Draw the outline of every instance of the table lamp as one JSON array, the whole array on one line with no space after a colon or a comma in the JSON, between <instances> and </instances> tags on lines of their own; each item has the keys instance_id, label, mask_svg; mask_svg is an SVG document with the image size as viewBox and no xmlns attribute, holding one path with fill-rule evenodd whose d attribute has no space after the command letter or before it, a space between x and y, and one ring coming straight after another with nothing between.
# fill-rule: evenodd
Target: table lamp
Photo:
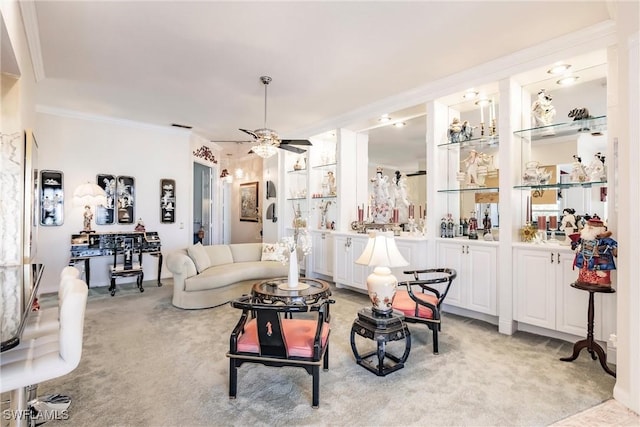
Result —
<instances>
[{"instance_id":1,"label":"table lamp","mask_svg":"<svg viewBox=\"0 0 640 427\"><path fill-rule=\"evenodd\" d=\"M398 250L392 233L378 233L369 233L369 239L363 252L355 262L357 264L371 266L375 267L373 272L367 278L367 287L369 296L373 304L373 312L385 315L391 313L393 299L396 293L397 281L396 277L392 274L390 268L407 266L409 264Z\"/></svg>"},{"instance_id":2,"label":"table lamp","mask_svg":"<svg viewBox=\"0 0 640 427\"><path fill-rule=\"evenodd\" d=\"M86 182L88 183L82 184L75 189L73 195L73 206L84 206L84 228L81 233L89 233L93 231L91 228L91 221L93 218L93 214L91 210L93 206L101 205L106 206L107 204L106 192L99 185Z\"/></svg>"}]
</instances>

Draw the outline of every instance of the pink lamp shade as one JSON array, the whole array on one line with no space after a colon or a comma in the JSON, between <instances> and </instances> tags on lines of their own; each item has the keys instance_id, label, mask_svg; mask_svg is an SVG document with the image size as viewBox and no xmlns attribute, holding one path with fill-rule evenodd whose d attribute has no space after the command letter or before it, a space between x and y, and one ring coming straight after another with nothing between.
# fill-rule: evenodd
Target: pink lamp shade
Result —
<instances>
[{"instance_id":1,"label":"pink lamp shade","mask_svg":"<svg viewBox=\"0 0 640 427\"><path fill-rule=\"evenodd\" d=\"M382 314L389 314L392 310L392 303L396 292L397 282L396 278L391 272L390 268L407 266L409 264L402 255L397 247L392 233L370 233L368 242L363 252L355 262L357 264L375 267L373 273L368 276L367 281L368 294L373 304L373 311Z\"/></svg>"}]
</instances>

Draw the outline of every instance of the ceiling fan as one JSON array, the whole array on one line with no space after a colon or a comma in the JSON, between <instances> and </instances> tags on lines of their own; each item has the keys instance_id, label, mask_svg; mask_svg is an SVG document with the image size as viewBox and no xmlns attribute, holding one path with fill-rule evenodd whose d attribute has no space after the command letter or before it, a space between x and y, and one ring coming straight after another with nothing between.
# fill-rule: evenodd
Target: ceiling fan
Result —
<instances>
[{"instance_id":1,"label":"ceiling fan","mask_svg":"<svg viewBox=\"0 0 640 427\"><path fill-rule=\"evenodd\" d=\"M281 139L277 132L274 130L267 128L267 87L272 80L270 76L261 76L260 79L264 85L265 91L265 102L264 127L256 130L238 129L248 134L253 137L257 145L253 146L249 153L255 153L265 158L269 157L277 152L274 148L278 148L299 154L307 151L293 145L298 145L311 146L311 141L302 139Z\"/></svg>"}]
</instances>

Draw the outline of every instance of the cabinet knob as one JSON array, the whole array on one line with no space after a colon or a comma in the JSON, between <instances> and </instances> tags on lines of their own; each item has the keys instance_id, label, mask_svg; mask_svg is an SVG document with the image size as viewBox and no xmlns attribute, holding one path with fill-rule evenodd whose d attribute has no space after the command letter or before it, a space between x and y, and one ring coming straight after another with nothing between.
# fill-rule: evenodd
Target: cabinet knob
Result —
<instances>
[{"instance_id":1,"label":"cabinet knob","mask_svg":"<svg viewBox=\"0 0 640 427\"><path fill-rule=\"evenodd\" d=\"M465 252L465 245L462 245L461 250L462 248L462 252L460 253L464 254Z\"/></svg>"},{"instance_id":2,"label":"cabinet knob","mask_svg":"<svg viewBox=\"0 0 640 427\"><path fill-rule=\"evenodd\" d=\"M321 237L324 241L325 237L325 233L322 233L321 236Z\"/></svg>"},{"instance_id":3,"label":"cabinet knob","mask_svg":"<svg viewBox=\"0 0 640 427\"><path fill-rule=\"evenodd\" d=\"M557 256L557 264L560 264L560 253L558 253Z\"/></svg>"},{"instance_id":4,"label":"cabinet knob","mask_svg":"<svg viewBox=\"0 0 640 427\"><path fill-rule=\"evenodd\" d=\"M552 252L550 255L550 262L553 263L554 263L554 255Z\"/></svg>"}]
</instances>

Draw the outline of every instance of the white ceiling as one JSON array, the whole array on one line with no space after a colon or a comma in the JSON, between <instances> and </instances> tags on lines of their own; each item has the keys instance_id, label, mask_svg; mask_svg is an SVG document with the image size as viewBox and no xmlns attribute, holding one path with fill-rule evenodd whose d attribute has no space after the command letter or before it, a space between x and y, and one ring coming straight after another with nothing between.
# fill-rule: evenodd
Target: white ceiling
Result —
<instances>
[{"instance_id":1,"label":"white ceiling","mask_svg":"<svg viewBox=\"0 0 640 427\"><path fill-rule=\"evenodd\" d=\"M94 1L36 1L40 54L45 76L38 82L37 101L44 106L166 126L175 123L193 126L194 132L212 141L247 139L237 128L255 129L264 126L264 90L258 76L268 75L274 78L268 89L268 126L285 138L309 138L295 132L343 117L368 105L497 58L609 19L605 1L516 1L330 2L322 1L278 2ZM414 151L397 149L392 136L411 130L424 141L424 118L409 121L420 125L371 131L371 160L387 165L402 162L401 156L418 156Z\"/></svg>"}]
</instances>

